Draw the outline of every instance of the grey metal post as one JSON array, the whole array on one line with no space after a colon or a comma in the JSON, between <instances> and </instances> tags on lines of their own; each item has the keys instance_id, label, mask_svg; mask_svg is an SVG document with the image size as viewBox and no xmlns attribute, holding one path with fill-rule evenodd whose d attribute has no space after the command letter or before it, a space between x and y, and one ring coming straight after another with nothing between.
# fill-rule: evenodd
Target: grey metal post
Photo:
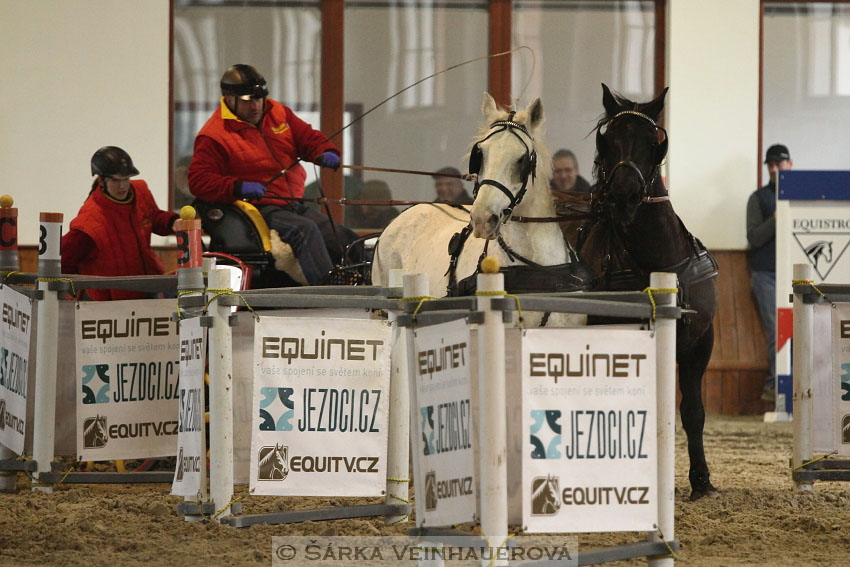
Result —
<instances>
[{"instance_id":1,"label":"grey metal post","mask_svg":"<svg viewBox=\"0 0 850 567\"><path fill-rule=\"evenodd\" d=\"M232 335L229 319L231 314L231 308L212 301L210 308L212 327L209 331L209 368L210 380L209 389L210 409L210 494L220 519L232 514L230 504L233 495L233 368ZM230 289L230 272L223 268L209 272L209 288L213 290Z\"/></svg>"},{"instance_id":2,"label":"grey metal post","mask_svg":"<svg viewBox=\"0 0 850 567\"><path fill-rule=\"evenodd\" d=\"M656 376L658 479L658 531L649 533L649 540L655 542L665 540L670 541L674 540L675 474L676 362L676 319L660 318L655 321L656 347ZM650 274L650 287L656 289L675 289L677 285L677 276L673 273L654 273ZM656 305L673 305L676 300L676 293L653 293ZM651 559L647 562L652 567L672 567L674 563L673 557L658 559Z\"/></svg>"},{"instance_id":3,"label":"grey metal post","mask_svg":"<svg viewBox=\"0 0 850 567\"><path fill-rule=\"evenodd\" d=\"M12 208L13 200L7 194L0 198L0 271L7 273L19 270L19 263L17 233L17 208ZM17 473L11 472L9 473L0 473L0 492L12 493L16 492L17 484ZM13 459L16 455L12 450L0 444L0 461Z\"/></svg>"}]
</instances>

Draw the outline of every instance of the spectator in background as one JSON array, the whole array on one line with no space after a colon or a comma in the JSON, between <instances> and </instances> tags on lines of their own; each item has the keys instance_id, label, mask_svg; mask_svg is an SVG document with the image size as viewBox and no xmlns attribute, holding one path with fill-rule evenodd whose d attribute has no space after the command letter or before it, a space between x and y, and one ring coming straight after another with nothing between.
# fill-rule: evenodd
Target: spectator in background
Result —
<instances>
[{"instance_id":1,"label":"spectator in background","mask_svg":"<svg viewBox=\"0 0 850 567\"><path fill-rule=\"evenodd\" d=\"M567 216L578 216L579 218L560 220L559 224L565 239L573 249L577 248L578 230L585 224L586 220L579 217L583 213L589 213L591 187L587 181L579 175L579 170L576 157L572 151L565 149L559 149L553 156L553 176L550 186L552 195L556 208L556 213Z\"/></svg>"},{"instance_id":2,"label":"spectator in background","mask_svg":"<svg viewBox=\"0 0 850 567\"><path fill-rule=\"evenodd\" d=\"M179 217L175 213L159 209L144 180L129 180L140 173L125 150L114 146L106 146L96 151L91 160L91 171L95 178L88 197L69 226L69 232L63 236L61 244L62 273L108 276L159 275L165 271L161 260L153 251L150 244L152 232L162 236L173 234L173 223ZM86 291L93 300L136 299L151 297L148 293L117 290L92 289Z\"/></svg>"},{"instance_id":3,"label":"spectator in background","mask_svg":"<svg viewBox=\"0 0 850 567\"><path fill-rule=\"evenodd\" d=\"M792 169L793 165L787 146L776 144L767 149L765 160L769 175L769 182L752 193L748 199L746 215L747 238L749 246L749 262L751 274L751 288L760 317L767 346L767 352L769 363L769 374L765 380L762 397L766 401L774 401L776 389L776 280L775 269L776 253L775 246L776 224L775 214L776 208L776 187L779 171Z\"/></svg>"},{"instance_id":4,"label":"spectator in background","mask_svg":"<svg viewBox=\"0 0 850 567\"><path fill-rule=\"evenodd\" d=\"M435 181L436 202L445 202L465 204L472 204L473 200L464 187L463 181L460 177L460 171L456 168L450 166L446 166L437 171L433 177ZM456 177L446 177L451 175Z\"/></svg>"},{"instance_id":5,"label":"spectator in background","mask_svg":"<svg viewBox=\"0 0 850 567\"><path fill-rule=\"evenodd\" d=\"M579 168L575 154L571 151L567 149L560 149L552 156L554 172L550 186L556 204L560 203L572 194L585 194L589 193L591 189L590 185L579 173Z\"/></svg>"},{"instance_id":6,"label":"spectator in background","mask_svg":"<svg viewBox=\"0 0 850 567\"><path fill-rule=\"evenodd\" d=\"M373 204L369 205L353 205L346 208L346 223L354 228L377 229L383 229L400 213L394 206ZM386 182L379 180L370 180L364 184L359 198L363 200L388 201L392 199L391 190Z\"/></svg>"}]
</instances>

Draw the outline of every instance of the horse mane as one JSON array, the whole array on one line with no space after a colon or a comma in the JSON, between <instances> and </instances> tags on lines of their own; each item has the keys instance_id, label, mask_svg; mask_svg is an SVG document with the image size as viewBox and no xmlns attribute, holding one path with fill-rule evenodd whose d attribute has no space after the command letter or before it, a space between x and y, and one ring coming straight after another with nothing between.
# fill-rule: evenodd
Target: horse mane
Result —
<instances>
[{"instance_id":1,"label":"horse mane","mask_svg":"<svg viewBox=\"0 0 850 567\"><path fill-rule=\"evenodd\" d=\"M277 453L277 448L276 448L271 451L264 457L260 461L258 466L261 467L267 465Z\"/></svg>"},{"instance_id":2,"label":"horse mane","mask_svg":"<svg viewBox=\"0 0 850 567\"><path fill-rule=\"evenodd\" d=\"M529 132L533 138L532 143L532 147L537 153L537 180L544 179L548 185L553 176L553 168L551 154L545 139L545 116L534 132L528 127ZM500 107L498 116L493 120L484 121L479 126L476 136L471 142L465 157L468 159L471 149L489 133L490 127L493 121L501 121L506 120L510 117L510 112ZM512 121L525 126L528 124L528 114L527 110L515 111Z\"/></svg>"},{"instance_id":3,"label":"horse mane","mask_svg":"<svg viewBox=\"0 0 850 567\"><path fill-rule=\"evenodd\" d=\"M548 489L552 481L551 477L547 476L546 481L541 483L536 490L532 493L532 499L537 498L546 490Z\"/></svg>"}]
</instances>

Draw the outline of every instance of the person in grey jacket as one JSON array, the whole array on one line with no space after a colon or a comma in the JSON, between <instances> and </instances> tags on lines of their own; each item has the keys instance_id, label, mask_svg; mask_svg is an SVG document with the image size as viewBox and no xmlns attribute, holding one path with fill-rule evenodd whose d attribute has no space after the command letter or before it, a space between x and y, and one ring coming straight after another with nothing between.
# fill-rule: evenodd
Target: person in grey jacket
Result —
<instances>
[{"instance_id":1,"label":"person in grey jacket","mask_svg":"<svg viewBox=\"0 0 850 567\"><path fill-rule=\"evenodd\" d=\"M768 148L765 159L770 179L768 183L751 194L748 201L746 218L749 249L749 264L751 275L751 288L761 320L767 346L769 365L769 376L766 377L762 397L766 402L775 400L776 368L775 364L776 346L776 277L775 273L776 251L775 247L776 225L775 213L776 209L776 186L779 171L792 169L793 164L787 146L776 144Z\"/></svg>"}]
</instances>

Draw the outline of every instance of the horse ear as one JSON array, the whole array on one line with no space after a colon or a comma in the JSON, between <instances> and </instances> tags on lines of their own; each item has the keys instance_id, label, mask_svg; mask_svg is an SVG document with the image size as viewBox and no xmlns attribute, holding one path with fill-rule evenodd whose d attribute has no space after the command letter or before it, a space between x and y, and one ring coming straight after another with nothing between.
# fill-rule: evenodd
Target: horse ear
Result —
<instances>
[{"instance_id":1,"label":"horse ear","mask_svg":"<svg viewBox=\"0 0 850 567\"><path fill-rule=\"evenodd\" d=\"M532 103L527 110L528 114L528 124L531 130L535 130L539 127L543 120L543 109L541 99L537 98Z\"/></svg>"},{"instance_id":2,"label":"horse ear","mask_svg":"<svg viewBox=\"0 0 850 567\"><path fill-rule=\"evenodd\" d=\"M498 112L498 108L494 99L488 92L484 92L482 104L481 109L485 119L489 119Z\"/></svg>"},{"instance_id":3,"label":"horse ear","mask_svg":"<svg viewBox=\"0 0 850 567\"><path fill-rule=\"evenodd\" d=\"M666 94L667 94L669 87L665 87L659 96L645 105L644 112L654 120L657 122L661 116L664 106Z\"/></svg>"},{"instance_id":4,"label":"horse ear","mask_svg":"<svg viewBox=\"0 0 850 567\"><path fill-rule=\"evenodd\" d=\"M603 91L603 106L608 116L615 116L621 109L619 104L609 88L605 83L601 84Z\"/></svg>"}]
</instances>

